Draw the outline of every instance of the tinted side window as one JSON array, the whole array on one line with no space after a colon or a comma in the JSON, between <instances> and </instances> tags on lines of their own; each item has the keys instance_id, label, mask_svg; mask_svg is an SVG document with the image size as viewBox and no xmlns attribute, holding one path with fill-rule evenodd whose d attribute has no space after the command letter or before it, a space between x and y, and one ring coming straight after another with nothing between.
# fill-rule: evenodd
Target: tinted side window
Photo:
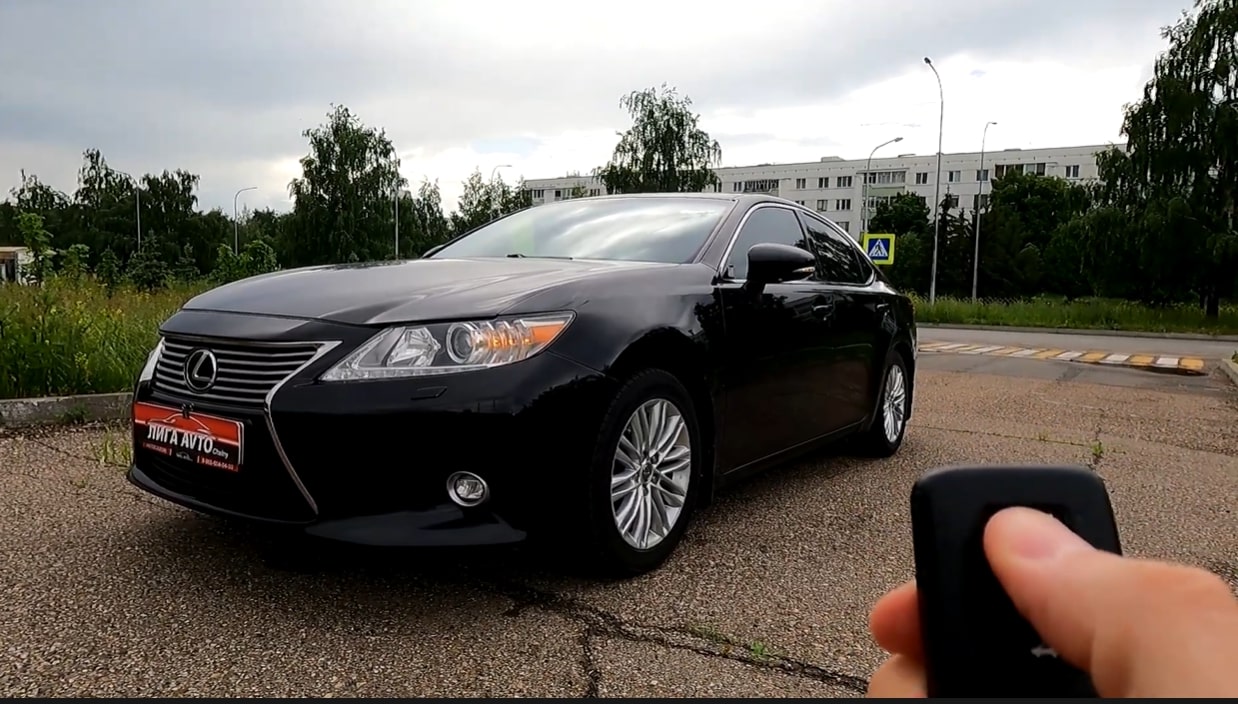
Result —
<instances>
[{"instance_id":1,"label":"tinted side window","mask_svg":"<svg viewBox=\"0 0 1238 704\"><path fill-rule=\"evenodd\" d=\"M859 255L854 246L840 234L813 218L805 217L804 224L810 238L815 246L817 263L817 278L822 281L833 283L854 284L863 284L868 277L859 260Z\"/></svg>"},{"instance_id":2,"label":"tinted side window","mask_svg":"<svg viewBox=\"0 0 1238 704\"><path fill-rule=\"evenodd\" d=\"M733 245L724 273L735 279L746 279L748 266L747 252L753 245L764 243L773 243L794 246L812 252L811 246L806 240L795 213L788 209L777 207L764 207L753 211L744 224Z\"/></svg>"}]
</instances>

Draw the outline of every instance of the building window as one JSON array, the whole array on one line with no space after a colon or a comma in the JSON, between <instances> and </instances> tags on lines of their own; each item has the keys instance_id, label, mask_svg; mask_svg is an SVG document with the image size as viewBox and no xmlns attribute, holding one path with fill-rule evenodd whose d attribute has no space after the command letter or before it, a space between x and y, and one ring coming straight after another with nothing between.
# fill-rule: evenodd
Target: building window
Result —
<instances>
[{"instance_id":1,"label":"building window","mask_svg":"<svg viewBox=\"0 0 1238 704\"><path fill-rule=\"evenodd\" d=\"M797 178L795 182L795 189L805 189L807 180L806 178Z\"/></svg>"},{"instance_id":2,"label":"building window","mask_svg":"<svg viewBox=\"0 0 1238 704\"><path fill-rule=\"evenodd\" d=\"M852 176L837 176L837 182L836 187L841 188L848 188L852 187Z\"/></svg>"},{"instance_id":3,"label":"building window","mask_svg":"<svg viewBox=\"0 0 1238 704\"><path fill-rule=\"evenodd\" d=\"M849 229L850 223L849 221L836 221L836 223L840 228L849 233Z\"/></svg>"},{"instance_id":4,"label":"building window","mask_svg":"<svg viewBox=\"0 0 1238 704\"><path fill-rule=\"evenodd\" d=\"M985 182L989 181L989 169L984 169L982 170L976 170L976 180L979 182Z\"/></svg>"},{"instance_id":5,"label":"building window","mask_svg":"<svg viewBox=\"0 0 1238 704\"><path fill-rule=\"evenodd\" d=\"M873 172L865 174L864 181L869 184L892 184L905 183L906 171L883 171L881 172Z\"/></svg>"},{"instance_id":6,"label":"building window","mask_svg":"<svg viewBox=\"0 0 1238 704\"><path fill-rule=\"evenodd\" d=\"M918 185L923 185L928 183L928 179L929 175L928 172L917 172L915 176L915 183Z\"/></svg>"},{"instance_id":7,"label":"building window","mask_svg":"<svg viewBox=\"0 0 1238 704\"><path fill-rule=\"evenodd\" d=\"M1069 165L1065 167L1066 178L1079 178L1080 169L1079 165Z\"/></svg>"},{"instance_id":8,"label":"building window","mask_svg":"<svg viewBox=\"0 0 1238 704\"><path fill-rule=\"evenodd\" d=\"M961 182L961 171L956 170L948 171L948 182L952 183Z\"/></svg>"},{"instance_id":9,"label":"building window","mask_svg":"<svg viewBox=\"0 0 1238 704\"><path fill-rule=\"evenodd\" d=\"M829 188L829 177L819 177L817 180L817 185L818 189L824 189Z\"/></svg>"},{"instance_id":10,"label":"building window","mask_svg":"<svg viewBox=\"0 0 1238 704\"><path fill-rule=\"evenodd\" d=\"M563 196L563 191L557 188L554 192L554 198L557 200L562 198Z\"/></svg>"},{"instance_id":11,"label":"building window","mask_svg":"<svg viewBox=\"0 0 1238 704\"><path fill-rule=\"evenodd\" d=\"M544 198L544 189L535 189L530 191L531 198L539 199Z\"/></svg>"},{"instance_id":12,"label":"building window","mask_svg":"<svg viewBox=\"0 0 1238 704\"><path fill-rule=\"evenodd\" d=\"M742 186L743 186L742 182L734 182L733 185L733 192L741 192L742 190Z\"/></svg>"},{"instance_id":13,"label":"building window","mask_svg":"<svg viewBox=\"0 0 1238 704\"><path fill-rule=\"evenodd\" d=\"M979 210L983 208L988 208L990 194L976 194L972 196L972 210Z\"/></svg>"},{"instance_id":14,"label":"building window","mask_svg":"<svg viewBox=\"0 0 1238 704\"><path fill-rule=\"evenodd\" d=\"M592 197L600 196L602 191L598 188L590 188L589 191L589 195Z\"/></svg>"},{"instance_id":15,"label":"building window","mask_svg":"<svg viewBox=\"0 0 1238 704\"><path fill-rule=\"evenodd\" d=\"M803 200L795 200L794 202L799 205L803 206L805 205L805 201Z\"/></svg>"},{"instance_id":16,"label":"building window","mask_svg":"<svg viewBox=\"0 0 1238 704\"><path fill-rule=\"evenodd\" d=\"M892 200L893 196L870 196L867 201L868 205L867 206L870 212L876 211L877 207Z\"/></svg>"},{"instance_id":17,"label":"building window","mask_svg":"<svg viewBox=\"0 0 1238 704\"><path fill-rule=\"evenodd\" d=\"M851 211L851 199L835 199L835 211Z\"/></svg>"},{"instance_id":18,"label":"building window","mask_svg":"<svg viewBox=\"0 0 1238 704\"><path fill-rule=\"evenodd\" d=\"M816 210L823 212L827 210L828 201L825 199L818 199L816 202Z\"/></svg>"},{"instance_id":19,"label":"building window","mask_svg":"<svg viewBox=\"0 0 1238 704\"><path fill-rule=\"evenodd\" d=\"M742 183L742 192L747 193L756 193L777 194L779 187L779 179L759 179L746 181Z\"/></svg>"},{"instance_id":20,"label":"building window","mask_svg":"<svg viewBox=\"0 0 1238 704\"><path fill-rule=\"evenodd\" d=\"M959 202L959 198L957 194L947 194L944 199L945 207L948 209L953 209L958 207Z\"/></svg>"}]
</instances>

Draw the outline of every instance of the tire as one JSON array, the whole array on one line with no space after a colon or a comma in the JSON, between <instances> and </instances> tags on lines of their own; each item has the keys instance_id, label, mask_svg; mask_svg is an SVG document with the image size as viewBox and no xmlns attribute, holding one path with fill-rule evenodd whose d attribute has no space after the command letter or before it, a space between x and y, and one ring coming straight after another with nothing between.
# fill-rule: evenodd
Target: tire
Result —
<instances>
[{"instance_id":1,"label":"tire","mask_svg":"<svg viewBox=\"0 0 1238 704\"><path fill-rule=\"evenodd\" d=\"M902 444L906 434L906 421L910 407L913 385L905 360L898 351L891 350L883 366L876 410L869 428L862 432L857 439L856 446L860 454L871 457L890 457L897 453ZM887 420L892 418L891 413L892 407L896 409L901 407L901 414L893 418L896 432L890 434L887 430ZM898 396L901 388L901 399L890 399L886 396L892 391Z\"/></svg>"},{"instance_id":2,"label":"tire","mask_svg":"<svg viewBox=\"0 0 1238 704\"><path fill-rule=\"evenodd\" d=\"M695 510L704 472L702 459L705 455L697 414L689 393L675 377L661 370L646 370L634 374L618 391L604 417L588 473L587 490L587 510L584 516L587 560L593 571L615 577L631 577L651 571L661 566L679 544ZM612 498L612 482L620 467L632 472L618 457L621 438L625 448L631 448L631 437L623 437L637 411L676 410L682 427L670 448L671 458L656 458L653 465L639 465L643 473L624 483L623 488L633 487L625 498L618 501ZM623 510L632 498L650 496L650 504L644 504L650 518L659 515L656 507L674 504L675 487L681 488L685 476L687 483L678 512L668 511L673 517L670 530L649 537L652 544L639 546L641 530L629 541L620 530L619 523L630 515ZM687 466L676 470L681 463L685 436L688 446ZM670 475L659 478L654 467ZM634 455L631 449L626 449L624 456Z\"/></svg>"}]
</instances>

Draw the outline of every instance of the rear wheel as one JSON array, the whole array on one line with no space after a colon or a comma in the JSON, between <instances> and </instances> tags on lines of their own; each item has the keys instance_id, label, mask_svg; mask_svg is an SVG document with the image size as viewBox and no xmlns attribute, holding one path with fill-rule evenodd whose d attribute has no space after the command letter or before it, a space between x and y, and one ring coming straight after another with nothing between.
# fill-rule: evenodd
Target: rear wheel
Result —
<instances>
[{"instance_id":1,"label":"rear wheel","mask_svg":"<svg viewBox=\"0 0 1238 704\"><path fill-rule=\"evenodd\" d=\"M896 351L890 351L884 366L876 413L870 426L859 438L858 448L863 454L876 457L889 457L896 453L904 440L912 390L910 375L902 355Z\"/></svg>"},{"instance_id":2,"label":"rear wheel","mask_svg":"<svg viewBox=\"0 0 1238 704\"><path fill-rule=\"evenodd\" d=\"M692 515L701 482L703 449L697 416L689 393L674 376L659 370L648 370L634 375L617 394L604 420L590 471L588 524L592 562L606 573L631 576L655 569L667 559L681 540Z\"/></svg>"}]
</instances>

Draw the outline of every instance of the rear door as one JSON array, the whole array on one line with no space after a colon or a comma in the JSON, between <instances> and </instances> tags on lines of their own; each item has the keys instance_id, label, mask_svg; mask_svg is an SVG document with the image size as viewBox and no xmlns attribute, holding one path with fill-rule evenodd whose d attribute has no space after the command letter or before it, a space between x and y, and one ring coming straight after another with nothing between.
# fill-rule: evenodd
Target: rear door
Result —
<instances>
[{"instance_id":1,"label":"rear door","mask_svg":"<svg viewBox=\"0 0 1238 704\"><path fill-rule=\"evenodd\" d=\"M873 377L878 344L883 335L881 326L886 304L872 288L875 275L872 265L854 244L849 235L824 220L803 211L798 211L807 236L812 243L817 260L817 277L832 307L832 313L829 317L834 384L823 390L836 412L832 415L835 430L862 420L871 409L874 399Z\"/></svg>"}]
</instances>

